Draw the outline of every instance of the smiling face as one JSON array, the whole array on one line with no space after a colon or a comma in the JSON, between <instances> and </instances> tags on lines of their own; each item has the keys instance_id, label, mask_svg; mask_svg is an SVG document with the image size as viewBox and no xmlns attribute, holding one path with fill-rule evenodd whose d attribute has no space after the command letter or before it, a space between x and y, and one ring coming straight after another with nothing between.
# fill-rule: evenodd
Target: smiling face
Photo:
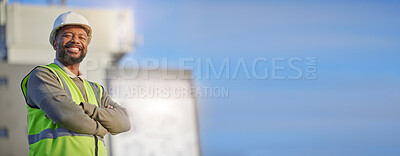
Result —
<instances>
[{"instance_id":1,"label":"smiling face","mask_svg":"<svg viewBox=\"0 0 400 156\"><path fill-rule=\"evenodd\" d=\"M82 27L78 26L66 26L59 29L56 38L53 42L53 47L56 51L56 58L65 65L71 65L79 63L83 60L86 55L87 51L87 45L88 37L86 32Z\"/></svg>"}]
</instances>

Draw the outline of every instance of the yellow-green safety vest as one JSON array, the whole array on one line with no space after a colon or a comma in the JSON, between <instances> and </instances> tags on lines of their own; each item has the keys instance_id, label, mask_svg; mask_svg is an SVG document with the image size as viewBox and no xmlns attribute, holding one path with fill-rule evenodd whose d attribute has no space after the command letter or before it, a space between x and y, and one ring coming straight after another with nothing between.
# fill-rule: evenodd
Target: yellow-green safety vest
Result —
<instances>
[{"instance_id":1,"label":"yellow-green safety vest","mask_svg":"<svg viewBox=\"0 0 400 156\"><path fill-rule=\"evenodd\" d=\"M29 155L32 156L85 156L106 156L107 152L105 147L103 138L98 136L78 133L69 130L62 127L58 124L54 124L51 120L45 117L45 113L41 109L30 107L27 103L28 138L29 144ZM66 74L64 70L57 65L53 63L45 66L40 66L48 69L56 75L62 87L72 99L78 106L80 103L85 101L79 89L70 77ZM103 91L101 86L95 83L84 80L84 87L88 103L94 104L98 106L101 105L101 96ZM30 75L30 72L22 81L21 86L26 101L26 95L28 79Z\"/></svg>"}]
</instances>

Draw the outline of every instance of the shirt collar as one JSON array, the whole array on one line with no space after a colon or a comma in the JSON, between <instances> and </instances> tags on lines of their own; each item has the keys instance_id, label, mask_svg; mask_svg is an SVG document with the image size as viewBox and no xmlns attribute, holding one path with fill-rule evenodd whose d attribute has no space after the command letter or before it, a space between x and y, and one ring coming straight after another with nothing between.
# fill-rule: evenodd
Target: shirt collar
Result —
<instances>
[{"instance_id":1,"label":"shirt collar","mask_svg":"<svg viewBox=\"0 0 400 156\"><path fill-rule=\"evenodd\" d=\"M84 79L84 76L81 71L78 71L78 76L77 76L73 73L64 65L59 61L56 59L54 59L54 63L56 64L64 70L67 75L71 78L80 77L78 78Z\"/></svg>"}]
</instances>

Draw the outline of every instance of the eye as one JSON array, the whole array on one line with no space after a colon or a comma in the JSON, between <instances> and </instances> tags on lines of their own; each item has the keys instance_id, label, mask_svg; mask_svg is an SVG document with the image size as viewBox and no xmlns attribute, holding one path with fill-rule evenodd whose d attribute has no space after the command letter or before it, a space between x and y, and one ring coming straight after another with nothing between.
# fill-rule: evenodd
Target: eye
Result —
<instances>
[{"instance_id":1,"label":"eye","mask_svg":"<svg viewBox=\"0 0 400 156\"><path fill-rule=\"evenodd\" d=\"M70 38L72 38L72 35L70 34L65 34L61 37Z\"/></svg>"},{"instance_id":2,"label":"eye","mask_svg":"<svg viewBox=\"0 0 400 156\"><path fill-rule=\"evenodd\" d=\"M87 38L82 36L80 36L79 39L82 40L87 40Z\"/></svg>"}]
</instances>

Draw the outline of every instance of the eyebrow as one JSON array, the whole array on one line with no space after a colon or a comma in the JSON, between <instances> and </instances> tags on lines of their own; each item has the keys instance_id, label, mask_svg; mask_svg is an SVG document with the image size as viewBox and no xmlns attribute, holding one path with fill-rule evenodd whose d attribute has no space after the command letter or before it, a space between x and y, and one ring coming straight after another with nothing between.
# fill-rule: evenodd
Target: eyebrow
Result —
<instances>
[{"instance_id":1,"label":"eyebrow","mask_svg":"<svg viewBox=\"0 0 400 156\"><path fill-rule=\"evenodd\" d=\"M81 35L80 36L82 35L85 36L89 36L84 33L80 33L77 35ZM73 32L66 31L62 34L70 33L73 34Z\"/></svg>"}]
</instances>

